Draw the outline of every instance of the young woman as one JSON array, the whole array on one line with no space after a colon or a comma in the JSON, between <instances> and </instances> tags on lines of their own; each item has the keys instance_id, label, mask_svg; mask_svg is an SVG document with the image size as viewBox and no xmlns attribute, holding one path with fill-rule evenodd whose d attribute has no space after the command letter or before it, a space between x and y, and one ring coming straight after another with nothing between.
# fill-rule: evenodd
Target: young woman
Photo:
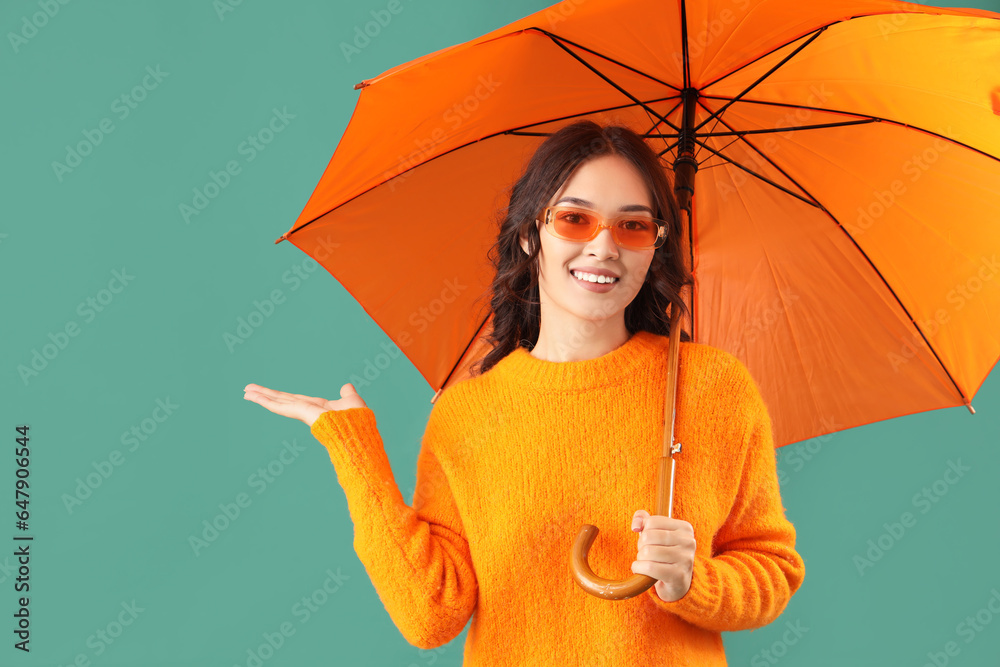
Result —
<instances>
[{"instance_id":1,"label":"young woman","mask_svg":"<svg viewBox=\"0 0 1000 667\"><path fill-rule=\"evenodd\" d=\"M675 473L673 518L650 514L662 446L670 306L685 309L679 293L692 280L681 261L679 213L664 171L652 149L630 129L582 121L564 127L540 145L511 191L493 255L491 349L469 378L446 389L432 407L418 459L416 488L411 507L398 490L371 410L349 383L341 387L339 401L289 394L250 384L244 396L275 413L303 421L329 452L355 525L354 547L395 624L410 643L429 649L455 638L473 617L464 651L465 665L727 665L720 633L760 627L776 620L803 581L805 568L781 502L770 418L756 384L737 357L681 335L675 437L683 446ZM576 584L569 567L572 544L581 526L590 523L601 530L588 559L595 573L617 581L640 572L658 580L647 592L626 600L610 601L587 594Z\"/></svg>"}]
</instances>

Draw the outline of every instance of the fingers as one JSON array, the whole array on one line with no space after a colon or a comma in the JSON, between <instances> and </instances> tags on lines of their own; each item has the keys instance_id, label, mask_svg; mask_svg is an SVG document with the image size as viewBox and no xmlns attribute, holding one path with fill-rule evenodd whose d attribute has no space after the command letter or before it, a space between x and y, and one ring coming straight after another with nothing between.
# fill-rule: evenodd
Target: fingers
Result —
<instances>
[{"instance_id":1,"label":"fingers","mask_svg":"<svg viewBox=\"0 0 1000 667\"><path fill-rule=\"evenodd\" d=\"M312 397L270 389L256 384L248 384L245 388L244 392L252 391L264 396L272 400L288 402L297 399L313 401L316 400Z\"/></svg>"},{"instance_id":2,"label":"fingers","mask_svg":"<svg viewBox=\"0 0 1000 667\"><path fill-rule=\"evenodd\" d=\"M315 406L311 407L308 402L293 398L289 395L282 392L269 392L277 395L276 397L268 396L263 392L249 389L249 384L244 396L244 398L260 405L273 413L302 421L311 426L312 421L316 421Z\"/></svg>"},{"instance_id":3,"label":"fingers","mask_svg":"<svg viewBox=\"0 0 1000 667\"><path fill-rule=\"evenodd\" d=\"M693 536L693 526L688 522L683 520L669 517L662 515L650 515L647 510L642 509L635 512L632 521L632 531L639 531L649 529L672 530L689 533Z\"/></svg>"},{"instance_id":4,"label":"fingers","mask_svg":"<svg viewBox=\"0 0 1000 667\"><path fill-rule=\"evenodd\" d=\"M273 412L286 416L292 416L291 410L298 404L302 402L293 395L278 391L271 390L261 386L250 384L245 387L244 399L254 402L264 407Z\"/></svg>"},{"instance_id":5,"label":"fingers","mask_svg":"<svg viewBox=\"0 0 1000 667\"><path fill-rule=\"evenodd\" d=\"M667 558L662 557L653 559L645 558L640 556L632 562L631 569L633 573L641 574L645 574L661 581L671 578L674 574L679 563Z\"/></svg>"},{"instance_id":6,"label":"fingers","mask_svg":"<svg viewBox=\"0 0 1000 667\"><path fill-rule=\"evenodd\" d=\"M255 401L264 406L264 404L254 398L259 397L268 399L270 406L300 403L318 407L322 407L326 405L327 401L322 398L284 392L270 389L254 384L248 384L245 388L245 399Z\"/></svg>"},{"instance_id":7,"label":"fingers","mask_svg":"<svg viewBox=\"0 0 1000 667\"><path fill-rule=\"evenodd\" d=\"M646 510L639 509L634 515L632 521L631 529L635 532L641 531L647 520L650 515Z\"/></svg>"},{"instance_id":8,"label":"fingers","mask_svg":"<svg viewBox=\"0 0 1000 667\"><path fill-rule=\"evenodd\" d=\"M293 402L284 397L266 393L255 390L245 390L244 399L252 401L270 409L280 406L287 405Z\"/></svg>"},{"instance_id":9,"label":"fingers","mask_svg":"<svg viewBox=\"0 0 1000 667\"><path fill-rule=\"evenodd\" d=\"M255 384L247 384L244 390L246 394L251 392L272 401L286 401L291 397L287 393L271 389Z\"/></svg>"},{"instance_id":10,"label":"fingers","mask_svg":"<svg viewBox=\"0 0 1000 667\"><path fill-rule=\"evenodd\" d=\"M636 560L676 564L685 562L693 557L689 555L694 551L691 548L681 544L676 544L666 545L658 543L641 545L636 552Z\"/></svg>"}]
</instances>

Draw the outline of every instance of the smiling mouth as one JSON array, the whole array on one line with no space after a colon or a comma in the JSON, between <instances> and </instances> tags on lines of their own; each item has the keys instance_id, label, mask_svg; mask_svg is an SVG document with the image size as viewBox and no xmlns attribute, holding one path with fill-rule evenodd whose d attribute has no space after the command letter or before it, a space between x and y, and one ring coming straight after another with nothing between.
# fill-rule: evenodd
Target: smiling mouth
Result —
<instances>
[{"instance_id":1,"label":"smiling mouth","mask_svg":"<svg viewBox=\"0 0 1000 667\"><path fill-rule=\"evenodd\" d=\"M570 273L578 280L595 284L610 284L617 283L621 278L614 278L606 276L597 276L593 274L588 274L584 272L575 271L571 270Z\"/></svg>"}]
</instances>

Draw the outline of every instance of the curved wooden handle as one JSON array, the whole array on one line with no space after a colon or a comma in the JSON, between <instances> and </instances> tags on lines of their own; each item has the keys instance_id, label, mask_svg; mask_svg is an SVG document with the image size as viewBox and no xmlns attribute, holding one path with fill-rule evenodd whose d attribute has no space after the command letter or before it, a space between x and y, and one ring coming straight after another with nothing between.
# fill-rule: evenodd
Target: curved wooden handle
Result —
<instances>
[{"instance_id":1,"label":"curved wooden handle","mask_svg":"<svg viewBox=\"0 0 1000 667\"><path fill-rule=\"evenodd\" d=\"M665 404L664 439L663 454L660 461L655 515L672 516L673 487L675 464L673 454L680 451L681 443L673 444L677 371L680 337L680 310L672 307L670 340L668 354L667 388ZM598 527L588 524L581 527L572 549L570 567L575 580L587 592L595 596L611 600L623 600L639 595L654 585L657 580L647 575L635 574L624 580L618 581L603 578L594 573L588 562L589 551L599 532Z\"/></svg>"},{"instance_id":2,"label":"curved wooden handle","mask_svg":"<svg viewBox=\"0 0 1000 667\"><path fill-rule=\"evenodd\" d=\"M626 580L618 581L603 578L595 574L590 567L587 558L591 546L599 531L597 527L588 524L581 527L573 547L571 565L575 580L587 592L595 596L611 600L621 600L631 598L647 590L654 585L657 580L652 577L641 574L634 574Z\"/></svg>"}]
</instances>

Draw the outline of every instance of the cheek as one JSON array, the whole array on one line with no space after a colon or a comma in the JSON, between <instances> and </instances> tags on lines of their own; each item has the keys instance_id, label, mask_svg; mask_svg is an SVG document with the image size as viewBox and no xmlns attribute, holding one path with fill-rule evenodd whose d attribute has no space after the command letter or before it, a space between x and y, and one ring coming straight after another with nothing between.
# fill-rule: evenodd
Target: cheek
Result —
<instances>
[{"instance_id":1,"label":"cheek","mask_svg":"<svg viewBox=\"0 0 1000 667\"><path fill-rule=\"evenodd\" d=\"M648 273L652 265L652 254L645 257L636 257L634 262L630 262L627 266L628 273L630 278L629 285L631 291L637 292L643 285L648 277Z\"/></svg>"},{"instance_id":2,"label":"cheek","mask_svg":"<svg viewBox=\"0 0 1000 667\"><path fill-rule=\"evenodd\" d=\"M564 275L569 275L568 268L570 266L575 255L572 248L561 247L559 244L551 243L549 239L543 239L540 254L540 266L544 267L545 275L555 278L559 278Z\"/></svg>"}]
</instances>

